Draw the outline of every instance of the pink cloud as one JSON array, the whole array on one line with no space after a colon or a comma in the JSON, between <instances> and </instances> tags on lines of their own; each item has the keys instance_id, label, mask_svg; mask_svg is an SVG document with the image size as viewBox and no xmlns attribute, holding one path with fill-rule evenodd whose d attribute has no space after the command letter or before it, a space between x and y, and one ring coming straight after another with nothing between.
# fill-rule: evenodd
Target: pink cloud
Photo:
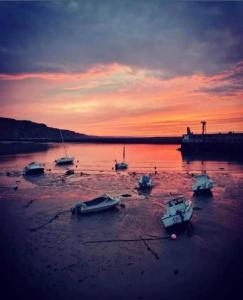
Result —
<instances>
[{"instance_id":1,"label":"pink cloud","mask_svg":"<svg viewBox=\"0 0 243 300\"><path fill-rule=\"evenodd\" d=\"M201 74L164 79L163 72L133 68L129 66L121 65L115 63L110 65L98 65L82 73L64 73L28 74L12 75L0 74L0 80L5 80L6 86L1 93L1 97L3 104L1 108L1 115L44 122L52 126L61 127L65 126L69 129L89 134L110 135L163 135L182 134L187 126L192 126L199 131L201 118L209 121L209 130L214 131L227 130L243 130L243 121L241 117L243 115L242 90L235 90L233 94L218 92L215 87L233 86L243 70L243 63L237 65L224 72L209 76Z\"/></svg>"}]
</instances>

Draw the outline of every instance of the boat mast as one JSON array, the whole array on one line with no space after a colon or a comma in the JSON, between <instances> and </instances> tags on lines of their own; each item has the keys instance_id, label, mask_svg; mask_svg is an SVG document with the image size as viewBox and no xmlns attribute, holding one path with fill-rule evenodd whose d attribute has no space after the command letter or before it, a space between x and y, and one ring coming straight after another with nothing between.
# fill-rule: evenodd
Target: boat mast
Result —
<instances>
[{"instance_id":1,"label":"boat mast","mask_svg":"<svg viewBox=\"0 0 243 300\"><path fill-rule=\"evenodd\" d=\"M65 155L67 158L67 153L65 145L63 138L62 132L61 129L59 129L61 137L62 142L64 149Z\"/></svg>"},{"instance_id":2,"label":"boat mast","mask_svg":"<svg viewBox=\"0 0 243 300\"><path fill-rule=\"evenodd\" d=\"M125 162L125 144L123 147L123 162Z\"/></svg>"}]
</instances>

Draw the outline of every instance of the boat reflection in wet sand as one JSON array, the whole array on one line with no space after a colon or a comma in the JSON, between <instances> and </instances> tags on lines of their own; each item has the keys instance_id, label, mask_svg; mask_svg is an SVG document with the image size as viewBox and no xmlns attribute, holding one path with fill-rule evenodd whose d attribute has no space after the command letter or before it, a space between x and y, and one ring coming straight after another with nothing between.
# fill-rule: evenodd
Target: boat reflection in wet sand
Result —
<instances>
[{"instance_id":1,"label":"boat reflection in wet sand","mask_svg":"<svg viewBox=\"0 0 243 300\"><path fill-rule=\"evenodd\" d=\"M192 185L192 191L195 193L203 193L208 192L206 193L211 193L211 190L213 186L213 182L208 175L203 173L204 174L196 175L193 177L196 179L196 183Z\"/></svg>"},{"instance_id":2,"label":"boat reflection in wet sand","mask_svg":"<svg viewBox=\"0 0 243 300\"><path fill-rule=\"evenodd\" d=\"M32 162L24 168L24 175L32 175L43 174L44 172L44 165L36 162Z\"/></svg>"},{"instance_id":3,"label":"boat reflection in wet sand","mask_svg":"<svg viewBox=\"0 0 243 300\"><path fill-rule=\"evenodd\" d=\"M83 214L101 211L109 209L116 206L120 204L120 198L118 197L112 197L108 195L105 194L101 196L92 200L83 202L83 201L78 202L71 210L72 214Z\"/></svg>"},{"instance_id":4,"label":"boat reflection in wet sand","mask_svg":"<svg viewBox=\"0 0 243 300\"><path fill-rule=\"evenodd\" d=\"M190 221L192 217L193 213L192 203L191 201L186 199L183 195L178 195L180 196L175 196L169 199L166 203L166 212L162 217L161 219L163 223L166 228L170 227L174 225Z\"/></svg>"}]
</instances>

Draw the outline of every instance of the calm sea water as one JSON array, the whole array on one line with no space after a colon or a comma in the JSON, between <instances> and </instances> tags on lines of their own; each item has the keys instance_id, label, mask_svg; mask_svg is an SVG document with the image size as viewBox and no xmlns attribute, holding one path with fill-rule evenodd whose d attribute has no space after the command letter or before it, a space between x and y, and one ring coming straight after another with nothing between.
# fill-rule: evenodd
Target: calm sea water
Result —
<instances>
[{"instance_id":1,"label":"calm sea water","mask_svg":"<svg viewBox=\"0 0 243 300\"><path fill-rule=\"evenodd\" d=\"M177 149L180 145L141 145L133 144L126 146L126 160L129 165L129 171L146 172L153 172L156 165L158 171L172 171L197 172L205 170L215 172L224 170L230 172L243 172L243 164L233 161L210 159L183 159L182 155ZM98 172L102 171L107 172L112 171L115 159L121 162L122 158L123 145L117 144L72 144L70 143L65 145L69 156L75 156L75 163L73 167L81 171ZM2 171L9 170L21 170L29 163L33 161L37 161L45 164L46 168L51 169L55 173L63 172L63 167L55 166L54 160L64 156L64 147L60 144L52 144L48 151L25 154L0 156L0 167Z\"/></svg>"}]
</instances>

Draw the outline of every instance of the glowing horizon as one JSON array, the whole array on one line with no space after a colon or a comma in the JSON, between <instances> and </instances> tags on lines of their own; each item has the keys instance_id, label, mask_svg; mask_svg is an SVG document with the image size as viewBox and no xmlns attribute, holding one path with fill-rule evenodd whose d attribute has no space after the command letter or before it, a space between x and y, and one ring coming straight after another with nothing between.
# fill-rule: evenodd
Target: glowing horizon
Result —
<instances>
[{"instance_id":1,"label":"glowing horizon","mask_svg":"<svg viewBox=\"0 0 243 300\"><path fill-rule=\"evenodd\" d=\"M115 4L108 1L106 5L89 4L89 2L67 1L60 4L48 2L44 5L30 1L26 3L5 4L0 15L0 22L5 30L1 35L3 44L0 48L0 91L1 101L0 116L43 123L51 127L64 128L89 135L110 136L181 136L189 125L194 132L201 132L200 120L207 120L207 132L243 131L243 56L241 44L243 40L242 32L234 26L236 21L228 18L229 5L221 3L163 3L156 2L139 4L136 0L129 10L125 4ZM29 28L21 23L22 19L30 14L36 20L33 25L34 37ZM230 8L237 18L242 19L243 4L231 3ZM5 16L7 12L19 14L15 24L11 24L9 19ZM60 27L51 27L54 18ZM142 10L139 18L136 14L138 7ZM197 14L197 19L191 16L192 11ZM115 33L111 30L114 26L118 29ZM168 17L173 12L173 21ZM93 15L97 9L97 18ZM3 38L9 36L9 41ZM44 13L48 10L49 16Z\"/></svg>"}]
</instances>

